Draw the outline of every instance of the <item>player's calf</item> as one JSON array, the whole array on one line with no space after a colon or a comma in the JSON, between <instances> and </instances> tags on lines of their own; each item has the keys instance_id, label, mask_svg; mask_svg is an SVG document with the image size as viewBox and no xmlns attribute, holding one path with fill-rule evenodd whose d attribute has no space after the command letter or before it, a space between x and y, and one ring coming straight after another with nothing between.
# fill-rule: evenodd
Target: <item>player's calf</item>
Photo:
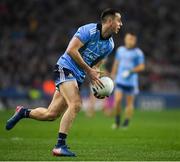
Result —
<instances>
[{"instance_id":1,"label":"player's calf","mask_svg":"<svg viewBox=\"0 0 180 162\"><path fill-rule=\"evenodd\" d=\"M128 127L130 123L130 121L133 115L134 111L134 107L131 103L131 105L128 105L125 110L125 119L123 123L123 127Z\"/></svg>"},{"instance_id":2,"label":"player's calf","mask_svg":"<svg viewBox=\"0 0 180 162\"><path fill-rule=\"evenodd\" d=\"M60 115L55 112L47 112L46 115L46 120L51 121L52 121L56 120L59 116Z\"/></svg>"}]
</instances>

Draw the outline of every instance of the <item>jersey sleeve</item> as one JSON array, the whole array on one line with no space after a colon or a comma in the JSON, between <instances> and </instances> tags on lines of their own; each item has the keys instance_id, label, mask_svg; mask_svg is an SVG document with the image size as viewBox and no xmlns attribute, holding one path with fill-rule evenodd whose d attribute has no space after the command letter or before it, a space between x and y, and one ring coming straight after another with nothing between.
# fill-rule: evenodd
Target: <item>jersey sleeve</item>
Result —
<instances>
[{"instance_id":1,"label":"jersey sleeve","mask_svg":"<svg viewBox=\"0 0 180 162\"><path fill-rule=\"evenodd\" d=\"M137 64L139 65L140 64L144 64L145 60L143 52L139 49L137 51L138 56L137 59Z\"/></svg>"},{"instance_id":2,"label":"jersey sleeve","mask_svg":"<svg viewBox=\"0 0 180 162\"><path fill-rule=\"evenodd\" d=\"M80 27L77 31L74 36L80 39L80 40L83 44L87 43L90 39L90 33L88 28L85 24L85 26Z\"/></svg>"}]
</instances>

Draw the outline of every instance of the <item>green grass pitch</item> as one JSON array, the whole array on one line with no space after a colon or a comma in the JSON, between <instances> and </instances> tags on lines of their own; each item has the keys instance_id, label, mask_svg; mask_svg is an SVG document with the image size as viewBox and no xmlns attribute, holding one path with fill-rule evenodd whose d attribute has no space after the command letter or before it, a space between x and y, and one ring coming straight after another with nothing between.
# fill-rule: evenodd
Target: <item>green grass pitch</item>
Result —
<instances>
[{"instance_id":1,"label":"green grass pitch","mask_svg":"<svg viewBox=\"0 0 180 162\"><path fill-rule=\"evenodd\" d=\"M12 111L5 112L5 111L0 112L0 161L11 160L17 160L15 161L25 160L58 161L62 160L79 161L83 161L87 160L91 161L98 160L96 161L130 160L137 160L135 161L144 160L167 160L165 161L174 160L180 160L180 110L165 110L167 111L155 112L148 112L136 111L132 122L130 126L127 130L112 130L111 127L113 119L109 117L105 117L102 113L98 113L92 118L88 118L81 112L78 116L72 128L67 141L72 150L78 155L74 158L58 157L52 157L51 151L56 142L59 124L59 120L52 122L41 122L28 119L22 120L12 131L6 131L4 127L7 119L12 115Z\"/></svg>"}]
</instances>

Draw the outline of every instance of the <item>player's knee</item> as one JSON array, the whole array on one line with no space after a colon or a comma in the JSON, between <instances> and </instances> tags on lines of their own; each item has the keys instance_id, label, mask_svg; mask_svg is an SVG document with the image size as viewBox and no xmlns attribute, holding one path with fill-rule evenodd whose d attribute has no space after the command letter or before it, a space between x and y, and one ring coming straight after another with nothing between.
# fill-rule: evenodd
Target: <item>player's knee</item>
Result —
<instances>
[{"instance_id":1,"label":"player's knee","mask_svg":"<svg viewBox=\"0 0 180 162\"><path fill-rule=\"evenodd\" d=\"M72 102L70 105L71 108L74 113L78 113L80 110L82 106L82 102L80 101L75 101L77 102Z\"/></svg>"},{"instance_id":2,"label":"player's knee","mask_svg":"<svg viewBox=\"0 0 180 162\"><path fill-rule=\"evenodd\" d=\"M132 102L127 102L127 106L129 109L133 109L134 107L134 103Z\"/></svg>"},{"instance_id":3,"label":"player's knee","mask_svg":"<svg viewBox=\"0 0 180 162\"><path fill-rule=\"evenodd\" d=\"M117 99L116 101L115 99L115 107L119 106L121 103L121 99Z\"/></svg>"},{"instance_id":4,"label":"player's knee","mask_svg":"<svg viewBox=\"0 0 180 162\"><path fill-rule=\"evenodd\" d=\"M127 105L127 109L129 110L133 110L134 108L135 107L131 104L129 105Z\"/></svg>"}]
</instances>

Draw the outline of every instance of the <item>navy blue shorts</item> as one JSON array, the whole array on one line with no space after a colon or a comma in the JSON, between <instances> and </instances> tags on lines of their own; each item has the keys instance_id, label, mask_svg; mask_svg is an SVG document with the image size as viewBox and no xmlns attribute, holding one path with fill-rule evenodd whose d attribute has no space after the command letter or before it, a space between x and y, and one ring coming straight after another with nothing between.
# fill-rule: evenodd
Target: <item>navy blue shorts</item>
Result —
<instances>
[{"instance_id":1,"label":"navy blue shorts","mask_svg":"<svg viewBox=\"0 0 180 162\"><path fill-rule=\"evenodd\" d=\"M139 91L138 87L132 86L128 86L120 84L116 84L115 89L116 90L128 95L135 95L139 93Z\"/></svg>"},{"instance_id":2,"label":"navy blue shorts","mask_svg":"<svg viewBox=\"0 0 180 162\"><path fill-rule=\"evenodd\" d=\"M72 81L73 80L77 81L77 82L79 89L82 83L78 82L74 76L73 72L70 70L66 68L62 67L58 66L60 65L55 65L53 73L54 73L54 79L57 91L58 89L59 91L59 85L64 82L68 81Z\"/></svg>"}]
</instances>

